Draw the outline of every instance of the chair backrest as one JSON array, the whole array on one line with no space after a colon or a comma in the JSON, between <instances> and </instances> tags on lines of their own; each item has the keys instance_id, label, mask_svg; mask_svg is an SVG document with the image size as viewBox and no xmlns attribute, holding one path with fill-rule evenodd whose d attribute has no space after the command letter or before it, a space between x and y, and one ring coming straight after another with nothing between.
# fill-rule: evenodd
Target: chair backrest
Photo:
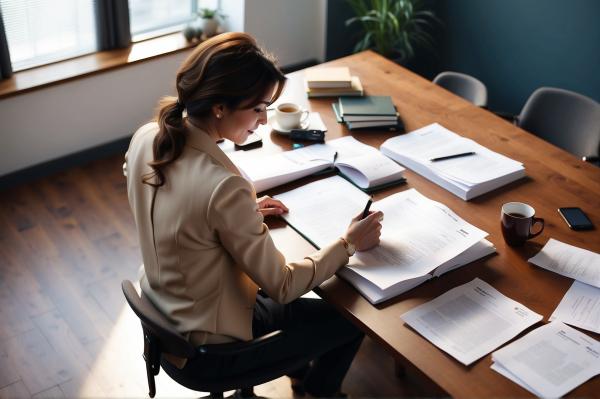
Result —
<instances>
[{"instance_id":1,"label":"chair backrest","mask_svg":"<svg viewBox=\"0 0 600 399\"><path fill-rule=\"evenodd\" d=\"M542 87L533 92L522 109L518 123L520 127L580 157L587 156L598 156L600 148L600 104L593 100L580 94L566 90L556 88Z\"/></svg>"},{"instance_id":2,"label":"chair backrest","mask_svg":"<svg viewBox=\"0 0 600 399\"><path fill-rule=\"evenodd\" d=\"M272 380L299 368L308 363L312 358L303 356L275 360L247 370L241 374L230 373L222 376L214 377L199 375L195 370L181 369L162 358L162 354L171 354L178 357L185 358L192 362L201 362L206 361L210 364L226 363L231 360L240 361L247 359L260 358L265 347L278 348L283 351L285 343L283 331L279 330L274 331L249 341L237 341L229 343L203 345L196 348L186 341L182 335L178 333L169 321L152 303L142 292L141 298L130 280L125 280L121 283L123 292L128 303L141 322L144 336L144 353L149 389L149 396L154 397L156 390L154 378L160 371L161 366L171 378L187 388L199 391L220 392L240 388L245 388L252 392L252 386Z\"/></svg>"},{"instance_id":3,"label":"chair backrest","mask_svg":"<svg viewBox=\"0 0 600 399\"><path fill-rule=\"evenodd\" d=\"M159 342L161 351L182 358L189 358L195 356L196 352L194 347L177 331L163 314L155 308L155 307L145 295L139 296L131 281L125 279L122 283L122 289L126 299L135 314L140 318L143 328L149 331Z\"/></svg>"},{"instance_id":4,"label":"chair backrest","mask_svg":"<svg viewBox=\"0 0 600 399\"><path fill-rule=\"evenodd\" d=\"M487 106L487 88L481 81L469 75L461 73L448 71L438 74L432 82L463 98L473 103L474 105L483 107Z\"/></svg>"}]
</instances>

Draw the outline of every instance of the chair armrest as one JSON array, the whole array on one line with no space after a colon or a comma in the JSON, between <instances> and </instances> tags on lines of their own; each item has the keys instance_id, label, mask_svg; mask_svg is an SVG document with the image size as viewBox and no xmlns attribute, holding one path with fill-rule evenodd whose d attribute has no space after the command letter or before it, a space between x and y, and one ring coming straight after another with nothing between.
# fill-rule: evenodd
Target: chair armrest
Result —
<instances>
[{"instance_id":1,"label":"chair armrest","mask_svg":"<svg viewBox=\"0 0 600 399\"><path fill-rule=\"evenodd\" d=\"M202 355L225 355L238 354L256 350L266 345L268 345L283 338L284 334L283 330L277 330L250 341L242 341L220 344L210 344L199 346L197 349L198 353Z\"/></svg>"}]
</instances>

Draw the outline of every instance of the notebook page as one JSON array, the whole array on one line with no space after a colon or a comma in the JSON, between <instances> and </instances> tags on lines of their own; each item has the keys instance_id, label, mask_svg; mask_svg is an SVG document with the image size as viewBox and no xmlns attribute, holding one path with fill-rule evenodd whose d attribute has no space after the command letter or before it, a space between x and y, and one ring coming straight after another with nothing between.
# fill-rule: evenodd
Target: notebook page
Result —
<instances>
[{"instance_id":1,"label":"notebook page","mask_svg":"<svg viewBox=\"0 0 600 399\"><path fill-rule=\"evenodd\" d=\"M362 143L350 136L332 140L326 143L337 150L338 156L335 165L348 177L360 187L367 188L388 182L400 179L405 169L397 163L383 155L376 149L368 145Z\"/></svg>"}]
</instances>

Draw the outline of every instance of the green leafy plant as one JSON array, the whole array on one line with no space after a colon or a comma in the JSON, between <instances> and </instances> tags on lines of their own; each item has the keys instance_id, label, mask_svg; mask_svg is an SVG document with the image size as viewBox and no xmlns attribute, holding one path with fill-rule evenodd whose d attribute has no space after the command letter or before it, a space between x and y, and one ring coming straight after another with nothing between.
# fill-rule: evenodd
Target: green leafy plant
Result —
<instances>
[{"instance_id":1,"label":"green leafy plant","mask_svg":"<svg viewBox=\"0 0 600 399\"><path fill-rule=\"evenodd\" d=\"M202 7L198 13L198 15L203 19L215 19L218 17L222 19L226 18L227 17L223 14L219 13L218 9L203 8Z\"/></svg>"},{"instance_id":2,"label":"green leafy plant","mask_svg":"<svg viewBox=\"0 0 600 399\"><path fill-rule=\"evenodd\" d=\"M354 52L372 49L385 56L400 61L408 60L414 57L416 47L421 47L433 51L434 47L434 41L430 32L435 24L441 23L432 11L423 9L422 1L418 0L346 0L353 10L356 16L345 21L346 26L360 23L362 30L362 37L355 46Z\"/></svg>"}]
</instances>

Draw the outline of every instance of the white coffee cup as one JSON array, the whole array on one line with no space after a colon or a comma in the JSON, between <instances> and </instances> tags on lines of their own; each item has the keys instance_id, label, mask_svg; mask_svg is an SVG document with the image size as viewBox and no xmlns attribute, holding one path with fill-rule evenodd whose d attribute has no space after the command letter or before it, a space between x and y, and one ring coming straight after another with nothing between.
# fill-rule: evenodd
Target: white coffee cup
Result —
<instances>
[{"instance_id":1,"label":"white coffee cup","mask_svg":"<svg viewBox=\"0 0 600 399\"><path fill-rule=\"evenodd\" d=\"M277 121L280 127L284 129L291 129L300 128L309 116L309 110L303 110L299 105L292 103L282 103L276 107L276 115Z\"/></svg>"}]
</instances>

